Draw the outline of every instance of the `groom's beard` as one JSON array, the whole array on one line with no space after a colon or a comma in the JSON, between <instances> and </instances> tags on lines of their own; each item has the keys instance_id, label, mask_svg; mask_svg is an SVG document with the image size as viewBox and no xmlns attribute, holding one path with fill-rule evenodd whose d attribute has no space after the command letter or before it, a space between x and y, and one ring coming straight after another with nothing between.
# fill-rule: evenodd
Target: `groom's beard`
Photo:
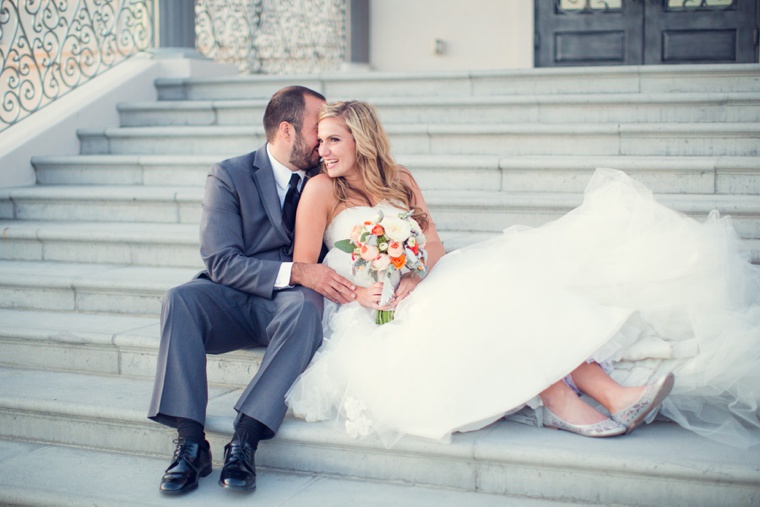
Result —
<instances>
[{"instance_id":1,"label":"groom's beard","mask_svg":"<svg viewBox=\"0 0 760 507\"><path fill-rule=\"evenodd\" d=\"M315 148L310 148L298 131L296 135L295 145L294 145L290 155L289 162L294 166L301 170L307 170L319 165L319 155Z\"/></svg>"}]
</instances>

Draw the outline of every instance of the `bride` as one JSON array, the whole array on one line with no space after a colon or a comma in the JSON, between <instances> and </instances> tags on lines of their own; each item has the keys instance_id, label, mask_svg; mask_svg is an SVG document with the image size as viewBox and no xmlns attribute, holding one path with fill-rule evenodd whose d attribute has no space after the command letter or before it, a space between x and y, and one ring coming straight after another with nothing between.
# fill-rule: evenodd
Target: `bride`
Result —
<instances>
[{"instance_id":1,"label":"bride","mask_svg":"<svg viewBox=\"0 0 760 507\"><path fill-rule=\"evenodd\" d=\"M309 421L335 420L354 438L377 433L389 447L405 434L447 442L453 432L475 430L522 409L533 410L537 424L593 437L608 437L627 433L660 413L685 427L716 440L743 447L757 444L760 374L760 271L751 265L728 220L711 215L703 225L656 203L648 190L619 171L598 169L586 191L584 203L561 219L539 228L511 227L498 237L445 255L420 190L408 170L397 165L390 156L389 143L372 105L352 101L329 104L321 111L318 132L323 171L306 185L298 207L294 262L315 262L324 244L330 249L323 262L357 283L357 301L341 306L325 302L324 344L285 398L294 414ZM349 237L354 226L377 215L378 209L388 216L411 210L427 238L429 275L424 280L409 271L399 278L394 295L395 321L377 326L374 316L379 306L383 284L353 273L351 255L332 245ZM581 392L598 403L593 406L577 395Z\"/></svg>"}]
</instances>

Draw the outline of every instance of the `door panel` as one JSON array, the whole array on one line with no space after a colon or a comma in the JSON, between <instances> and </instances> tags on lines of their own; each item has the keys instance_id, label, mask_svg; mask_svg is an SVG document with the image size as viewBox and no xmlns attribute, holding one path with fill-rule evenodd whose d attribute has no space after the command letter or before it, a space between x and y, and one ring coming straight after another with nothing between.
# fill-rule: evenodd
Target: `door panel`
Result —
<instances>
[{"instance_id":1,"label":"door panel","mask_svg":"<svg viewBox=\"0 0 760 507\"><path fill-rule=\"evenodd\" d=\"M535 0L536 28L535 66L539 67L548 66L668 64L721 63L758 62L757 44L758 0Z\"/></svg>"},{"instance_id":2,"label":"door panel","mask_svg":"<svg viewBox=\"0 0 760 507\"><path fill-rule=\"evenodd\" d=\"M643 12L641 3L622 0L599 1L589 0L536 0L536 66L619 65L642 63L642 33L641 20Z\"/></svg>"},{"instance_id":3,"label":"door panel","mask_svg":"<svg viewBox=\"0 0 760 507\"><path fill-rule=\"evenodd\" d=\"M757 0L651 0L646 4L644 21L645 35L644 64L711 63L742 63L757 62L756 49L752 34L757 27Z\"/></svg>"},{"instance_id":4,"label":"door panel","mask_svg":"<svg viewBox=\"0 0 760 507\"><path fill-rule=\"evenodd\" d=\"M595 63L604 64L623 64L626 60L626 38L624 30L614 30L610 31L597 31L589 32L567 31L554 33L555 55L555 62L559 64L570 64L574 65Z\"/></svg>"},{"instance_id":5,"label":"door panel","mask_svg":"<svg viewBox=\"0 0 760 507\"><path fill-rule=\"evenodd\" d=\"M661 56L656 54L653 63L657 63L732 62L737 61L736 46L737 39L735 30L711 30L664 30L661 35Z\"/></svg>"}]
</instances>

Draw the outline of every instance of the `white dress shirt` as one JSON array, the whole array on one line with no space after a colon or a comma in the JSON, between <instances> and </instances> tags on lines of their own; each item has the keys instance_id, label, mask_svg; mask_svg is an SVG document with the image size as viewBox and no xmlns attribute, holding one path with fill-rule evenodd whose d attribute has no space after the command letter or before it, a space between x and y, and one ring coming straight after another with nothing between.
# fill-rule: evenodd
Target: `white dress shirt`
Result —
<instances>
[{"instance_id":1,"label":"white dress shirt","mask_svg":"<svg viewBox=\"0 0 760 507\"><path fill-rule=\"evenodd\" d=\"M270 163L272 167L280 203L281 210L283 205L293 171L275 159L269 148L269 143L266 147ZM290 280L293 262L283 262L280 267L275 283L274 288L277 290L291 287ZM297 171L301 178L299 185L299 192L304 183L305 171Z\"/></svg>"}]
</instances>

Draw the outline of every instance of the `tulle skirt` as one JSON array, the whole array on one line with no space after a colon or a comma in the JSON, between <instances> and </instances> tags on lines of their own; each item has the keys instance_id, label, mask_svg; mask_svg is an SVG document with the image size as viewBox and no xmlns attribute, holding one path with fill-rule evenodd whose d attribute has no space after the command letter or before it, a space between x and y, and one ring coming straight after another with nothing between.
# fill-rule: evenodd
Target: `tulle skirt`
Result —
<instances>
[{"instance_id":1,"label":"tulle skirt","mask_svg":"<svg viewBox=\"0 0 760 507\"><path fill-rule=\"evenodd\" d=\"M656 203L648 189L618 171L599 169L590 182L582 205L558 220L538 228L512 227L496 238L446 255L397 311L394 322L377 327L373 312L353 303L340 307L330 304L324 313L325 343L288 394L287 401L294 414L307 420L333 420L355 438L377 432L388 447L405 434L446 442L453 432L475 430L524 407L540 406L539 393L585 361L598 361L623 385L640 385L671 371L676 374L676 385L661 409L662 415L693 431L728 444L745 447L757 444L758 410L760 395L760 270L749 263L749 254L727 219L712 213L703 224Z\"/></svg>"}]
</instances>

